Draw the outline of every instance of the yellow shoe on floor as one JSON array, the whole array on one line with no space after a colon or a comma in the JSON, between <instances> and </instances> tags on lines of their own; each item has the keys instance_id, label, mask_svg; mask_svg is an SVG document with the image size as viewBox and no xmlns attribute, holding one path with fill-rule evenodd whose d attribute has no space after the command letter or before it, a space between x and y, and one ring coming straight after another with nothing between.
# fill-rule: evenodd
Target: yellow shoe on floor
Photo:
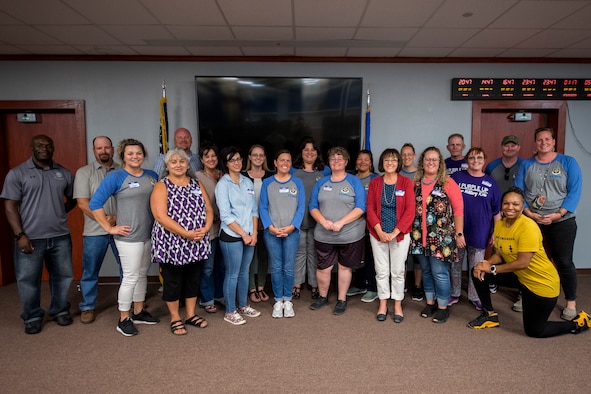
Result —
<instances>
[{"instance_id":1,"label":"yellow shoe on floor","mask_svg":"<svg viewBox=\"0 0 591 394\"><path fill-rule=\"evenodd\" d=\"M577 323L578 327L582 327L586 325L589 328L591 328L591 316L582 310L575 318L570 321Z\"/></svg>"}]
</instances>

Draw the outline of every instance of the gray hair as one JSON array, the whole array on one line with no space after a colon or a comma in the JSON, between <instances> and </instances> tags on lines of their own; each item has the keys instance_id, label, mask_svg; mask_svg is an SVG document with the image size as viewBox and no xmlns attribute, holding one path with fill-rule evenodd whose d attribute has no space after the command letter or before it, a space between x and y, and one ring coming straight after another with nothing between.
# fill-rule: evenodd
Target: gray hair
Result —
<instances>
[{"instance_id":1,"label":"gray hair","mask_svg":"<svg viewBox=\"0 0 591 394\"><path fill-rule=\"evenodd\" d=\"M168 163L172 157L172 156L176 155L185 160L186 160L188 163L190 159L186 152L182 149L176 148L168 151L165 156L164 161L166 163Z\"/></svg>"}]
</instances>

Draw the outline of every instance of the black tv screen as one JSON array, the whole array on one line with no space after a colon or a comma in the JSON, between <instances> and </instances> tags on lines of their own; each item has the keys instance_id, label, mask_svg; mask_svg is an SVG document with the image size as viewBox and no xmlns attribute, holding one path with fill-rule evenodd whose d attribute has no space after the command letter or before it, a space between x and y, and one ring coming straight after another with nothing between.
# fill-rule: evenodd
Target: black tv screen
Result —
<instances>
[{"instance_id":1,"label":"black tv screen","mask_svg":"<svg viewBox=\"0 0 591 394\"><path fill-rule=\"evenodd\" d=\"M362 127L362 78L256 77L206 77L196 76L197 108L200 144L214 142L220 149L229 145L236 145L246 155L251 145L259 144L265 147L269 166L273 165L273 157L276 151L283 148L290 150L295 158L300 141L307 136L313 136L320 145L325 162L328 149L335 146L346 147L352 157L348 165L354 166L354 159L360 147L360 139Z\"/></svg>"}]
</instances>

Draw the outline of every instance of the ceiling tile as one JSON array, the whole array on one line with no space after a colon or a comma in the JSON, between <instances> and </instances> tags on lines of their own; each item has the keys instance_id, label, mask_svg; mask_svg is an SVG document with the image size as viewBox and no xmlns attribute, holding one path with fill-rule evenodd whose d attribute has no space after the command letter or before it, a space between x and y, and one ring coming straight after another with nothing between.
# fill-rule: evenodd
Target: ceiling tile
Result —
<instances>
[{"instance_id":1,"label":"ceiling tile","mask_svg":"<svg viewBox=\"0 0 591 394\"><path fill-rule=\"evenodd\" d=\"M175 38L181 40L235 40L234 36L229 28L225 26L167 26L168 30L172 33Z\"/></svg>"},{"instance_id":2,"label":"ceiling tile","mask_svg":"<svg viewBox=\"0 0 591 394\"><path fill-rule=\"evenodd\" d=\"M397 56L402 57L445 57L449 55L455 48L436 48L432 47L430 48L405 48L400 51Z\"/></svg>"},{"instance_id":3,"label":"ceiling tile","mask_svg":"<svg viewBox=\"0 0 591 394\"><path fill-rule=\"evenodd\" d=\"M185 48L181 47L171 47L141 46L131 46L131 48L141 55L167 56L188 56L189 52Z\"/></svg>"},{"instance_id":4,"label":"ceiling tile","mask_svg":"<svg viewBox=\"0 0 591 394\"><path fill-rule=\"evenodd\" d=\"M113 45L120 44L117 40L95 26L38 26L39 30L43 31L52 36L53 36L67 44L80 45Z\"/></svg>"},{"instance_id":5,"label":"ceiling tile","mask_svg":"<svg viewBox=\"0 0 591 394\"><path fill-rule=\"evenodd\" d=\"M356 29L354 28L344 28L332 27L328 28L324 27L297 27L295 30L296 40L307 40L311 41L318 40L336 40L340 39L345 40L353 39Z\"/></svg>"},{"instance_id":6,"label":"ceiling tile","mask_svg":"<svg viewBox=\"0 0 591 394\"><path fill-rule=\"evenodd\" d=\"M391 28L381 27L383 28L375 27L361 27L358 31L354 38L363 40L394 41L401 41L405 42L412 38L418 31L420 29L414 28Z\"/></svg>"},{"instance_id":7,"label":"ceiling tile","mask_svg":"<svg viewBox=\"0 0 591 394\"><path fill-rule=\"evenodd\" d=\"M50 45L40 46L32 45L30 46L22 46L21 48L31 53L39 54L52 55L56 54L61 55L84 55L85 52L68 45Z\"/></svg>"},{"instance_id":8,"label":"ceiling tile","mask_svg":"<svg viewBox=\"0 0 591 394\"><path fill-rule=\"evenodd\" d=\"M131 56L138 55L138 52L134 50L129 46L117 45L112 46L106 45L100 45L90 46L78 45L74 47L88 55L101 55L124 56Z\"/></svg>"},{"instance_id":9,"label":"ceiling tile","mask_svg":"<svg viewBox=\"0 0 591 394\"><path fill-rule=\"evenodd\" d=\"M503 49L497 48L469 48L464 47L453 50L446 56L451 57L496 57L503 52Z\"/></svg>"},{"instance_id":10,"label":"ceiling tile","mask_svg":"<svg viewBox=\"0 0 591 394\"><path fill-rule=\"evenodd\" d=\"M243 47L242 49L246 57L247 56L295 56L294 47Z\"/></svg>"},{"instance_id":11,"label":"ceiling tile","mask_svg":"<svg viewBox=\"0 0 591 394\"><path fill-rule=\"evenodd\" d=\"M59 0L3 0L0 4L0 11L4 11L9 15L27 24L60 24L64 25L77 24L91 24L89 20Z\"/></svg>"},{"instance_id":12,"label":"ceiling tile","mask_svg":"<svg viewBox=\"0 0 591 394\"><path fill-rule=\"evenodd\" d=\"M91 21L96 24L123 24L127 25L148 24L157 24L158 22L148 10L137 1L105 0L96 1L64 0L63 1Z\"/></svg>"},{"instance_id":13,"label":"ceiling tile","mask_svg":"<svg viewBox=\"0 0 591 394\"><path fill-rule=\"evenodd\" d=\"M226 25L225 21L217 5L215 0L155 0L141 0L142 3L157 20L166 25L185 25L189 26L196 25Z\"/></svg>"},{"instance_id":14,"label":"ceiling tile","mask_svg":"<svg viewBox=\"0 0 591 394\"><path fill-rule=\"evenodd\" d=\"M5 55L25 55L35 53L34 51L27 51L23 50L23 49L8 45L4 45L0 44L0 54Z\"/></svg>"},{"instance_id":15,"label":"ceiling tile","mask_svg":"<svg viewBox=\"0 0 591 394\"><path fill-rule=\"evenodd\" d=\"M103 25L102 28L103 29L122 43L129 45L145 45L147 40L173 40L174 37L162 26L133 26L123 25L125 26L117 25L118 26Z\"/></svg>"},{"instance_id":16,"label":"ceiling tile","mask_svg":"<svg viewBox=\"0 0 591 394\"><path fill-rule=\"evenodd\" d=\"M323 57L345 57L347 50L346 48L329 48L325 47L321 48L301 47L297 47L299 48L295 48L295 55L298 56Z\"/></svg>"},{"instance_id":17,"label":"ceiling tile","mask_svg":"<svg viewBox=\"0 0 591 394\"><path fill-rule=\"evenodd\" d=\"M357 47L355 48L349 48L347 51L347 57L391 57L396 56L400 49L401 48L363 48Z\"/></svg>"},{"instance_id":18,"label":"ceiling tile","mask_svg":"<svg viewBox=\"0 0 591 394\"><path fill-rule=\"evenodd\" d=\"M451 28L447 29L435 28L431 29L423 28L408 42L408 47L426 47L424 48L441 46L452 47L461 45L464 42L470 39L480 31L477 29L457 29Z\"/></svg>"},{"instance_id":19,"label":"ceiling tile","mask_svg":"<svg viewBox=\"0 0 591 394\"><path fill-rule=\"evenodd\" d=\"M485 29L477 34L466 42L462 44L462 47L468 48L472 47L489 48L503 48L512 47L540 32L540 29Z\"/></svg>"},{"instance_id":20,"label":"ceiling tile","mask_svg":"<svg viewBox=\"0 0 591 394\"><path fill-rule=\"evenodd\" d=\"M559 50L549 55L549 57L568 58L591 58L591 48L567 48L565 49Z\"/></svg>"},{"instance_id":21,"label":"ceiling tile","mask_svg":"<svg viewBox=\"0 0 591 394\"><path fill-rule=\"evenodd\" d=\"M294 2L295 26L316 26L347 27L357 26L360 22L368 0L298 0Z\"/></svg>"},{"instance_id":22,"label":"ceiling tile","mask_svg":"<svg viewBox=\"0 0 591 394\"><path fill-rule=\"evenodd\" d=\"M578 10L572 14L561 20L550 27L554 28L577 29L586 29L590 27L591 15L591 2L586 1L586 3L590 4L583 8Z\"/></svg>"},{"instance_id":23,"label":"ceiling tile","mask_svg":"<svg viewBox=\"0 0 591 394\"><path fill-rule=\"evenodd\" d=\"M545 49L541 48L537 49L529 49L531 48L524 49L520 49L514 48L516 49L509 49L501 53L500 57L545 57L554 52L557 49Z\"/></svg>"},{"instance_id":24,"label":"ceiling tile","mask_svg":"<svg viewBox=\"0 0 591 394\"><path fill-rule=\"evenodd\" d=\"M582 1L558 1L521 1L517 4L508 12L492 23L489 27L494 28L545 28L554 24L573 13L584 5Z\"/></svg>"},{"instance_id":25,"label":"ceiling tile","mask_svg":"<svg viewBox=\"0 0 591 394\"><path fill-rule=\"evenodd\" d=\"M405 27L417 27L423 25L432 15L443 2L443 0L415 0L411 1L393 0L371 0L361 23L362 26Z\"/></svg>"},{"instance_id":26,"label":"ceiling tile","mask_svg":"<svg viewBox=\"0 0 591 394\"><path fill-rule=\"evenodd\" d=\"M567 47L591 35L591 31L569 30L546 30L516 45L516 48L562 48Z\"/></svg>"},{"instance_id":27,"label":"ceiling tile","mask_svg":"<svg viewBox=\"0 0 591 394\"><path fill-rule=\"evenodd\" d=\"M39 46L44 45L54 45L61 44L58 40L38 30L28 26L17 26L12 25L8 26L0 26L0 35L2 41L15 45L35 45Z\"/></svg>"},{"instance_id":28,"label":"ceiling tile","mask_svg":"<svg viewBox=\"0 0 591 394\"><path fill-rule=\"evenodd\" d=\"M243 56L242 50L238 47L187 47L187 50L194 56Z\"/></svg>"},{"instance_id":29,"label":"ceiling tile","mask_svg":"<svg viewBox=\"0 0 591 394\"><path fill-rule=\"evenodd\" d=\"M258 40L273 41L292 40L294 39L292 27L240 27L234 26L232 30L238 40Z\"/></svg>"},{"instance_id":30,"label":"ceiling tile","mask_svg":"<svg viewBox=\"0 0 591 394\"><path fill-rule=\"evenodd\" d=\"M293 18L291 4L291 0L217 0L225 17L230 25L251 26L292 26Z\"/></svg>"},{"instance_id":31,"label":"ceiling tile","mask_svg":"<svg viewBox=\"0 0 591 394\"><path fill-rule=\"evenodd\" d=\"M516 0L496 0L492 1L486 0L446 0L427 22L425 27L447 27L452 26L460 28L468 28L473 27L484 28L514 5Z\"/></svg>"}]
</instances>

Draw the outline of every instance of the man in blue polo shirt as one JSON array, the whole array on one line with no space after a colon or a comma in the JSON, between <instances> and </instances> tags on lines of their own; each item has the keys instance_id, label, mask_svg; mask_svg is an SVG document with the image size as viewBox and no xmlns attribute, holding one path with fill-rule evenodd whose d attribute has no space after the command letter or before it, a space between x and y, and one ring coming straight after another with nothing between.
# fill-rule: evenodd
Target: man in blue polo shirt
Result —
<instances>
[{"instance_id":1,"label":"man in blue polo shirt","mask_svg":"<svg viewBox=\"0 0 591 394\"><path fill-rule=\"evenodd\" d=\"M51 301L49 316L61 326L66 326L72 324L67 296L72 279L72 246L69 228L67 224L67 212L75 206L73 198L73 175L66 169L52 160L54 149L53 140L45 135L36 135L31 142L32 157L22 164L8 171L0 198L4 199L6 216L14 234L15 244L14 262L19 294L23 308L21 316L25 324L25 334L35 334L41 331L45 312L40 305L41 279L44 259L50 277Z\"/></svg>"}]
</instances>

